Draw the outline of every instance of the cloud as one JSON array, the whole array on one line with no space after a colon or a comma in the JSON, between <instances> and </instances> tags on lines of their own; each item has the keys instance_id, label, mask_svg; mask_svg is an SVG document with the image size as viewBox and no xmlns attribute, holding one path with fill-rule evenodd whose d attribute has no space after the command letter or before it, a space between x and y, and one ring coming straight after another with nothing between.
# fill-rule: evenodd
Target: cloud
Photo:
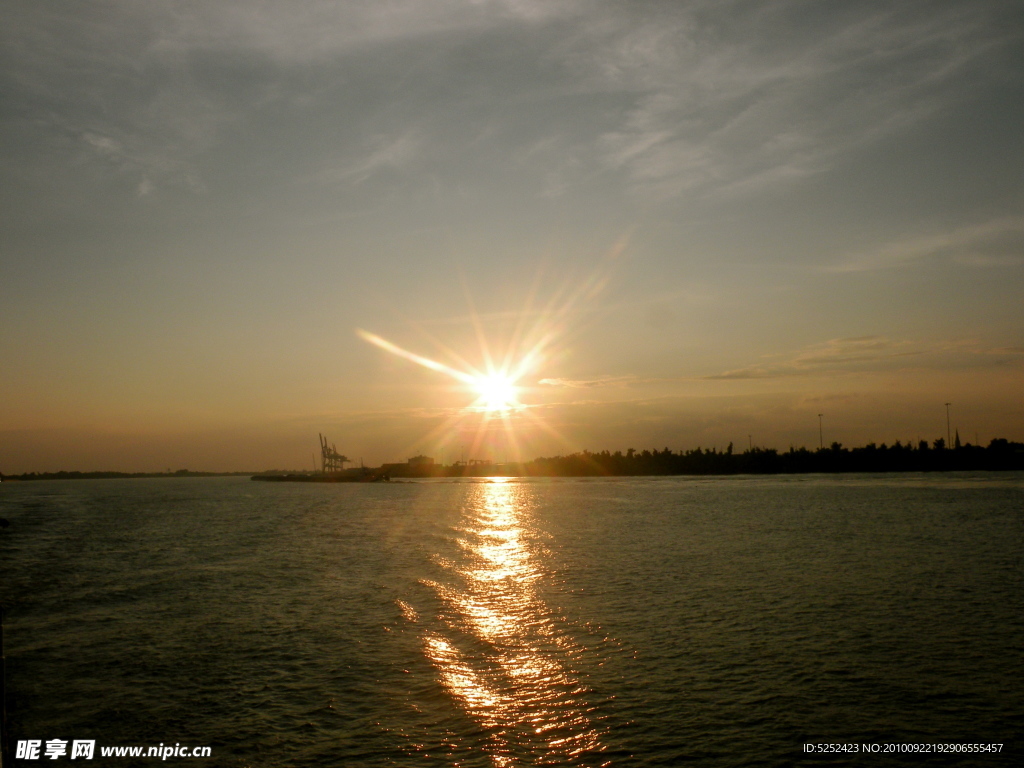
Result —
<instances>
[{"instance_id":1,"label":"cloud","mask_svg":"<svg viewBox=\"0 0 1024 768\"><path fill-rule=\"evenodd\" d=\"M48 155L71 150L75 165L90 165L125 177L136 190L153 187L159 180L194 190L202 189L197 158L220 138L222 128L238 116L198 78L191 60L160 51L158 43L170 7L110 1L84 4L43 5L34 3L15 3L5 9L5 24L0 40L7 63L0 87L11 109L3 126L9 148L24 150L26 144L38 145Z\"/></svg>"},{"instance_id":2,"label":"cloud","mask_svg":"<svg viewBox=\"0 0 1024 768\"><path fill-rule=\"evenodd\" d=\"M997 255L974 253L969 253L961 255L956 255L952 257L952 261L963 266L977 268L991 268L1014 267L1024 265L1024 255Z\"/></svg>"},{"instance_id":3,"label":"cloud","mask_svg":"<svg viewBox=\"0 0 1024 768\"><path fill-rule=\"evenodd\" d=\"M311 64L363 51L368 48L411 40L457 35L475 35L505 24L541 24L576 12L579 3L562 0L412 0L302 0L298 2L250 2L243 0L223 0L217 3L191 5L185 10L163 11L164 24L159 44L162 49L181 50L195 47L228 48L265 53L283 64Z\"/></svg>"},{"instance_id":4,"label":"cloud","mask_svg":"<svg viewBox=\"0 0 1024 768\"><path fill-rule=\"evenodd\" d=\"M728 371L718 374L706 376L701 378L708 380L745 380L758 379L779 378L787 373L777 368L748 367ZM788 375L796 375L791 370Z\"/></svg>"},{"instance_id":5,"label":"cloud","mask_svg":"<svg viewBox=\"0 0 1024 768\"><path fill-rule=\"evenodd\" d=\"M304 177L301 182L329 186L344 184L361 184L377 174L404 170L415 160L420 149L421 140L415 131L409 130L396 136L376 135L369 139L362 154L355 158L343 156L326 163L326 167Z\"/></svg>"},{"instance_id":6,"label":"cloud","mask_svg":"<svg viewBox=\"0 0 1024 768\"><path fill-rule=\"evenodd\" d=\"M999 3L938 5L911 2L883 10L853 3L826 14L808 14L804 4L785 0L761 4L647 4L583 3L576 0L431 0L266 2L239 0L192 3L106 1L66 4L15 2L5 9L3 94L27 132L41 128L57 136L92 134L121 147L119 171L139 183L200 188L209 152L237 131L272 131L292 113L327 122L312 134L334 137L304 151L314 156L293 171L300 177L311 168L335 168L345 182L356 184L383 170L407 168L412 156L446 160L449 170L474 158L492 174L502 162L538 170L536 195L557 197L596 179L617 179L633 191L669 197L687 191L734 193L820 173L855 148L892 134L956 102L965 91L954 87L973 63L997 53L1015 31L999 19ZM93 146L98 159L111 163L109 151Z\"/></svg>"},{"instance_id":7,"label":"cloud","mask_svg":"<svg viewBox=\"0 0 1024 768\"><path fill-rule=\"evenodd\" d=\"M857 337L834 339L824 343L807 348L793 357L792 365L799 368L811 369L818 367L831 367L853 363L874 362L922 354L920 349L909 349L910 343L905 341L895 342L879 336L863 336Z\"/></svg>"},{"instance_id":8,"label":"cloud","mask_svg":"<svg viewBox=\"0 0 1024 768\"><path fill-rule=\"evenodd\" d=\"M40 151L51 158L84 136L89 152L75 158L76 162L124 177L129 188L168 186L200 191L211 173L222 173L225 143L238 137L252 143L241 151L260 154L251 165L295 178L355 186L384 170L405 171L421 153L450 162L466 151L464 115L474 92L491 93L489 79L522 69L509 48L489 61L448 61L450 55L481 45L500 30L532 36L580 12L577 0L388 0L309 0L305 2L264 2L260 0L221 0L215 3L135 2L128 0L99 0L88 3L43 4L17 0L6 8L0 43L6 64L0 79L0 93L8 106L5 145L48 142ZM463 94L456 83L467 79L481 84ZM523 88L534 87L528 77L517 75ZM505 93L494 93L495 104L503 103Z\"/></svg>"},{"instance_id":9,"label":"cloud","mask_svg":"<svg viewBox=\"0 0 1024 768\"><path fill-rule=\"evenodd\" d=\"M979 368L1020 364L1024 348L1013 346L996 346L972 339L925 341L895 340L875 335L838 338L810 345L755 364L699 377L643 377L634 375L585 379L545 378L538 382L539 386L555 389L631 388L654 384L682 384L697 381L744 381L841 376L858 373L874 373L895 371Z\"/></svg>"},{"instance_id":10,"label":"cloud","mask_svg":"<svg viewBox=\"0 0 1024 768\"><path fill-rule=\"evenodd\" d=\"M822 172L855 148L900 131L964 98L959 82L975 61L994 53L1016 33L998 25L998 6L978 7L909 4L882 9L852 4L833 14L809 17L803 3L778 2L762 4L755 12L737 12L734 6L708 13L707 9L650 14L646 21L625 15L618 24L595 23L594 37L604 34L603 44L585 43L599 63L581 56L589 70L585 75L592 86L632 94L632 103L620 124L602 134L597 149L608 168L620 170L634 189L672 196L685 191L740 191Z\"/></svg>"},{"instance_id":11,"label":"cloud","mask_svg":"<svg viewBox=\"0 0 1024 768\"><path fill-rule=\"evenodd\" d=\"M153 178L199 193L205 189L193 165L180 153L156 150L146 146L145 140L130 134L124 134L118 139L92 131L85 131L81 136L81 141L84 146L84 156L100 163L102 167L114 174L134 179L136 194L141 197L149 194L157 188Z\"/></svg>"},{"instance_id":12,"label":"cloud","mask_svg":"<svg viewBox=\"0 0 1024 768\"><path fill-rule=\"evenodd\" d=\"M822 271L836 273L850 273L899 268L926 261L942 260L966 267L984 268L1017 266L1024 262L1024 217L1002 217L978 224L960 227L949 231L909 238L892 243L874 251L861 254L834 265L824 267Z\"/></svg>"},{"instance_id":13,"label":"cloud","mask_svg":"<svg viewBox=\"0 0 1024 768\"><path fill-rule=\"evenodd\" d=\"M606 387L627 386L647 381L631 375L629 376L603 377L581 380L561 378L544 378L537 383L542 386L556 388L583 389Z\"/></svg>"},{"instance_id":14,"label":"cloud","mask_svg":"<svg viewBox=\"0 0 1024 768\"><path fill-rule=\"evenodd\" d=\"M907 342L893 342L880 336L866 336L862 337L840 338L810 346L791 354L787 358L769 365L751 366L705 377L709 380L728 380L763 379L813 375L874 366L898 358L921 354L920 350L910 349Z\"/></svg>"},{"instance_id":15,"label":"cloud","mask_svg":"<svg viewBox=\"0 0 1024 768\"><path fill-rule=\"evenodd\" d=\"M98 135L87 131L81 138L98 153L110 157L119 159L123 158L124 154L118 142L109 137Z\"/></svg>"},{"instance_id":16,"label":"cloud","mask_svg":"<svg viewBox=\"0 0 1024 768\"><path fill-rule=\"evenodd\" d=\"M780 357L775 362L759 364L702 377L701 380L744 380L826 376L899 370L910 368L925 369L982 367L1014 363L1019 352L1013 347L995 347L973 340L950 340L931 342L897 341L878 336L839 338L812 345Z\"/></svg>"}]
</instances>

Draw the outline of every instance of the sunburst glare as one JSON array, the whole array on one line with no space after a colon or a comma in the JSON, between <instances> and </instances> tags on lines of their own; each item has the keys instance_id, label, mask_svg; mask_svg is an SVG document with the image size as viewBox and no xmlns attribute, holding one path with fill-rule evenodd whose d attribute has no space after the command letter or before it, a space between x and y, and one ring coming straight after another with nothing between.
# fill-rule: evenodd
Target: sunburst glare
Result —
<instances>
[{"instance_id":1,"label":"sunburst glare","mask_svg":"<svg viewBox=\"0 0 1024 768\"><path fill-rule=\"evenodd\" d=\"M486 412L506 411L520 405L518 401L518 388L510 377L500 372L479 377L475 382L474 387L480 396L477 402Z\"/></svg>"},{"instance_id":2,"label":"sunburst glare","mask_svg":"<svg viewBox=\"0 0 1024 768\"><path fill-rule=\"evenodd\" d=\"M495 370L489 364L486 372L479 371L466 364L466 370L460 370L445 364L408 351L377 335L360 329L356 332L365 340L391 353L427 368L444 374L467 385L468 391L477 394L477 399L467 408L488 413L503 412L523 407L518 398L519 389L517 382L536 366L540 356L541 344L531 349L509 369Z\"/></svg>"},{"instance_id":3,"label":"sunburst glare","mask_svg":"<svg viewBox=\"0 0 1024 768\"><path fill-rule=\"evenodd\" d=\"M540 274L530 293L511 334L504 336L503 348L496 350L467 294L471 310L468 319L474 329L479 347L477 363L470 363L466 357L438 339L428 336L450 363L445 363L410 351L376 334L358 328L356 332L362 339L390 353L459 382L467 399L465 405L456 411L448 411L446 420L416 442L420 445L450 445L453 440L463 441L468 428L476 432L461 446L473 456L500 449L507 460L520 461L524 438L528 441L542 434L571 450L566 438L541 416L540 403L530 402L530 395L537 397L543 388L537 385L540 369L561 353L558 348L565 344L569 328L578 325L581 318L589 312L584 306L597 298L607 283L611 264L623 250L627 241L623 237L586 277L576 280L569 280L554 292L545 306L535 305L536 294L542 283Z\"/></svg>"}]
</instances>

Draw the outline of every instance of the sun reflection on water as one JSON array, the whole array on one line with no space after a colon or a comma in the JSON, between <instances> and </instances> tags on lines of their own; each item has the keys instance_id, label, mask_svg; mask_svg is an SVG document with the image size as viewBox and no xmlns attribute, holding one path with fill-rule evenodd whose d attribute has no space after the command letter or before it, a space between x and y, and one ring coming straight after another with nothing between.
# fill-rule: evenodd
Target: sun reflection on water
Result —
<instances>
[{"instance_id":1,"label":"sun reflection on water","mask_svg":"<svg viewBox=\"0 0 1024 768\"><path fill-rule=\"evenodd\" d=\"M441 600L444 633L427 630L423 640L424 652L438 672L441 685L456 704L487 731L485 747L493 765L500 768L520 764L609 764L600 758L603 747L587 701L588 689L579 682L569 663L583 651L567 631L563 620L555 616L537 591L544 577L542 537L529 524L531 493L528 485L498 482L478 485L472 490L461 525L456 532L463 556L454 560L439 558L435 561L450 575L450 583L425 582Z\"/></svg>"}]
</instances>

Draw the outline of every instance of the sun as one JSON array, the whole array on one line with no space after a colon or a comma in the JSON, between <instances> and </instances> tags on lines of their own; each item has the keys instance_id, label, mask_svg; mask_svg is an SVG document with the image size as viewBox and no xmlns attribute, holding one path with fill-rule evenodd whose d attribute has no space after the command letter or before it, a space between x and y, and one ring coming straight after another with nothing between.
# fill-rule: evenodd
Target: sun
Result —
<instances>
[{"instance_id":1,"label":"sun","mask_svg":"<svg viewBox=\"0 0 1024 768\"><path fill-rule=\"evenodd\" d=\"M488 373L483 373L469 365L465 366L466 370L459 370L439 362L410 352L374 334L358 329L358 334L367 341L383 349L427 368L444 374L466 385L478 394L477 400L470 406L469 410L489 413L523 409L525 407L519 400L520 387L516 384L527 371L536 365L539 354L539 346L530 350L520 359L515 367L494 368L488 359L487 364Z\"/></svg>"},{"instance_id":2,"label":"sun","mask_svg":"<svg viewBox=\"0 0 1024 768\"><path fill-rule=\"evenodd\" d=\"M476 376L472 385L479 395L476 405L485 412L506 411L519 406L518 395L518 388L510 376L500 373Z\"/></svg>"}]
</instances>

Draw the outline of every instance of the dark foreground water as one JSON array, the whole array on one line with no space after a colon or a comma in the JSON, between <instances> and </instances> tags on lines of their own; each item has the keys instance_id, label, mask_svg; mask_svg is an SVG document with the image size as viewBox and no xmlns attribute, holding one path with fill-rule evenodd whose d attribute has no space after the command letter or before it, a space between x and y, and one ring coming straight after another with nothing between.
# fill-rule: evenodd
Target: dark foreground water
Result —
<instances>
[{"instance_id":1,"label":"dark foreground water","mask_svg":"<svg viewBox=\"0 0 1024 768\"><path fill-rule=\"evenodd\" d=\"M13 524L0 532L2 601L5 605L9 718L14 739L96 740L95 765L153 765L158 759L100 758L100 745L211 745L212 757L167 763L215 766L490 766L1009 765L1023 765L1024 683L1021 678L1024 619L1024 474L948 476L627 479L368 485L266 484L236 478L10 483L0 485L0 514ZM957 755L853 754L807 755L806 744L1000 744L1002 753ZM64 764L68 756L18 765Z\"/></svg>"}]
</instances>

